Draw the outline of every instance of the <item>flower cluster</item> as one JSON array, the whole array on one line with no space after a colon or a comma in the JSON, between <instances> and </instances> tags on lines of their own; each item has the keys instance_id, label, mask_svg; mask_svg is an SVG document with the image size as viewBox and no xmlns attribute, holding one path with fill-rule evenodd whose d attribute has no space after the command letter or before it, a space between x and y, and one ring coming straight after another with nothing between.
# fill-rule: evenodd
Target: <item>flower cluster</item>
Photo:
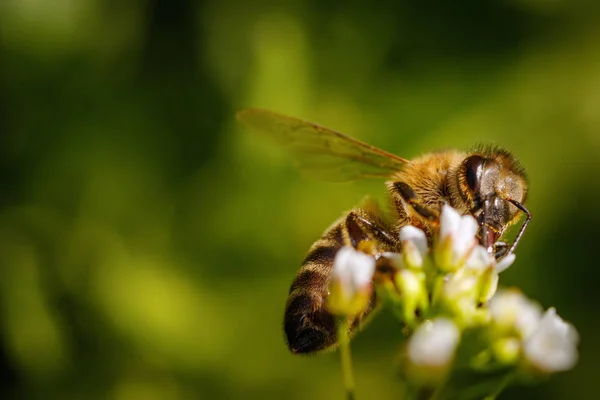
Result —
<instances>
[{"instance_id":1,"label":"flower cluster","mask_svg":"<svg viewBox=\"0 0 600 400\"><path fill-rule=\"evenodd\" d=\"M554 308L549 308L544 314L540 305L524 296L520 291L512 289L498 292L490 302L489 307L491 322L495 332L499 336L492 347L497 358L508 362L521 355L528 366L540 372L549 373L568 370L576 364L578 356L577 350L578 334L574 327L560 318Z\"/></svg>"},{"instance_id":2,"label":"flower cluster","mask_svg":"<svg viewBox=\"0 0 600 400\"><path fill-rule=\"evenodd\" d=\"M463 216L446 204L442 209L439 232L430 248L425 233L416 227L406 225L400 232L401 252L369 255L350 248L340 250L334 262L334 272L330 290L330 310L338 314L355 315L364 310L373 289L372 279L378 295L393 311L407 328L402 331L408 334L403 355L406 379L425 385L437 387L447 380L456 365L466 366L480 372L504 368L514 376L523 371L546 374L570 369L577 363L578 335L574 327L560 318L553 307L544 312L540 305L528 299L517 290L497 290L500 273L508 268L516 259L513 253L498 260L477 242L478 224L471 215ZM387 264L386 273L377 273L373 279L376 265Z\"/></svg>"}]
</instances>

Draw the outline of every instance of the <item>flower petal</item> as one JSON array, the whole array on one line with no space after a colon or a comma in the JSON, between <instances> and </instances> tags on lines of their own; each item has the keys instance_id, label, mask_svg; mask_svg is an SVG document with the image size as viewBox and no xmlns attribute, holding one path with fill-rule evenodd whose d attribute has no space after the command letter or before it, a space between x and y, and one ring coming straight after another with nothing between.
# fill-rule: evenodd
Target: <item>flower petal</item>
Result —
<instances>
[{"instance_id":1,"label":"flower petal","mask_svg":"<svg viewBox=\"0 0 600 400\"><path fill-rule=\"evenodd\" d=\"M469 250L475 245L476 241L475 237L478 229L478 225L475 219L470 215L461 216L459 227L454 238L453 247L455 254L455 259L458 260L464 258Z\"/></svg>"},{"instance_id":2,"label":"flower petal","mask_svg":"<svg viewBox=\"0 0 600 400\"><path fill-rule=\"evenodd\" d=\"M474 239L475 235L476 235L478 230L478 226L477 222L473 216L469 215L465 215L461 217L461 219L458 233L460 239L466 241Z\"/></svg>"},{"instance_id":3,"label":"flower petal","mask_svg":"<svg viewBox=\"0 0 600 400\"><path fill-rule=\"evenodd\" d=\"M439 233L440 237L440 242L444 240L447 236L454 236L459 229L460 228L461 218L460 214L453 208L445 203L442 208L440 219L440 229Z\"/></svg>"},{"instance_id":4,"label":"flower petal","mask_svg":"<svg viewBox=\"0 0 600 400\"><path fill-rule=\"evenodd\" d=\"M514 261L515 261L516 257L514 253L510 253L502 258L496 265L496 269L497 273L500 273L504 271L510 267Z\"/></svg>"},{"instance_id":5,"label":"flower petal","mask_svg":"<svg viewBox=\"0 0 600 400\"><path fill-rule=\"evenodd\" d=\"M478 270L483 270L489 266L494 264L494 259L484 247L477 245L470 254L465 263L465 267L468 268Z\"/></svg>"},{"instance_id":6,"label":"flower petal","mask_svg":"<svg viewBox=\"0 0 600 400\"><path fill-rule=\"evenodd\" d=\"M374 258L368 255L358 251L351 247L345 246L340 249L335 256L332 275L332 278L339 281L342 285L347 296L351 297L362 287L370 283L374 274L375 264Z\"/></svg>"},{"instance_id":7,"label":"flower petal","mask_svg":"<svg viewBox=\"0 0 600 400\"><path fill-rule=\"evenodd\" d=\"M517 290L502 290L497 292L489 302L489 308L492 319L500 328L511 331L515 330L519 332L523 338L527 338L537 327L541 318L542 312L541 306L537 303L529 299Z\"/></svg>"},{"instance_id":8,"label":"flower petal","mask_svg":"<svg viewBox=\"0 0 600 400\"><path fill-rule=\"evenodd\" d=\"M422 230L411 225L403 227L400 231L400 242L411 241L416 247L422 256L425 256L428 250L428 246L427 239L425 234Z\"/></svg>"},{"instance_id":9,"label":"flower petal","mask_svg":"<svg viewBox=\"0 0 600 400\"><path fill-rule=\"evenodd\" d=\"M570 369L576 364L578 357L577 346L579 339L578 333L572 325L567 323L558 316L554 308L551 308L546 311L537 328L526 341L524 345L524 353L528 361L536 367L546 372L551 372L564 371Z\"/></svg>"}]
</instances>

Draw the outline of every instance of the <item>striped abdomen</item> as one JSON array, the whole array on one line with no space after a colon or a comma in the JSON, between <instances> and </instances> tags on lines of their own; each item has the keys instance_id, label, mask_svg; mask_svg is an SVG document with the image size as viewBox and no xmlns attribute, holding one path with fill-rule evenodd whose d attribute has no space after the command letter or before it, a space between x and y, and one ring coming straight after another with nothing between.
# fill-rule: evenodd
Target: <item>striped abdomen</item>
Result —
<instances>
[{"instance_id":1,"label":"striped abdomen","mask_svg":"<svg viewBox=\"0 0 600 400\"><path fill-rule=\"evenodd\" d=\"M337 343L336 324L335 317L326 309L326 299L335 255L342 246L352 246L356 248L363 241L370 240L375 242L378 251L394 251L397 244L389 228L374 211L368 211L357 209L352 211L332 225L311 248L296 278L291 286L285 312L284 327L289 349L294 353L309 353L325 349ZM352 330L356 330L364 319L377 307L377 300L374 293L366 310L352 321Z\"/></svg>"}]
</instances>

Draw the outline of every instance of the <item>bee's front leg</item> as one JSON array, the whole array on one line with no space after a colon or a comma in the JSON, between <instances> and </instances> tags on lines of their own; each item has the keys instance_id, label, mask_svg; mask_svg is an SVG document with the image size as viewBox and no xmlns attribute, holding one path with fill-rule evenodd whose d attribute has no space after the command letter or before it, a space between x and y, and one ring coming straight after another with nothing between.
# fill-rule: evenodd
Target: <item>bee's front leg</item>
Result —
<instances>
[{"instance_id":1,"label":"bee's front leg","mask_svg":"<svg viewBox=\"0 0 600 400\"><path fill-rule=\"evenodd\" d=\"M401 197L404 203L412 208L415 212L428 221L435 222L439 221L440 215L438 211L433 209L423 202L421 198L417 194L412 187L407 184L403 182L395 182L393 185Z\"/></svg>"},{"instance_id":2,"label":"bee's front leg","mask_svg":"<svg viewBox=\"0 0 600 400\"><path fill-rule=\"evenodd\" d=\"M508 243L501 241L497 241L494 246L495 248L495 258L498 260L507 254L510 247Z\"/></svg>"}]
</instances>

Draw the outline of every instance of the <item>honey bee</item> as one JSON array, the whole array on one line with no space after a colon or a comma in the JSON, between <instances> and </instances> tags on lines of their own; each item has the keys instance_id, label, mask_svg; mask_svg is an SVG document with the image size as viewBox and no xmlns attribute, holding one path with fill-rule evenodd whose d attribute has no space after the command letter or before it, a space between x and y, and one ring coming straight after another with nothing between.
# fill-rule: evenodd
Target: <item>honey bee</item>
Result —
<instances>
[{"instance_id":1,"label":"honey bee","mask_svg":"<svg viewBox=\"0 0 600 400\"><path fill-rule=\"evenodd\" d=\"M447 203L462 214L471 214L479 223L478 240L497 260L512 253L530 221L531 215L524 205L527 194L526 172L508 151L495 146L479 146L470 151L448 150L430 153L412 160L402 158L340 133L315 124L261 109L244 109L237 113L237 119L252 129L269 137L290 151L303 171L322 179L332 181L346 181L372 177L387 178L386 184L391 202L391 217L384 214L372 200L347 212L330 226L312 246L291 286L285 309L284 329L290 351L295 354L311 353L334 347L337 341L335 317L326 309L326 299L335 255L343 245L360 249L368 247L376 258L384 252L400 252L399 229L409 224L421 228L430 242L438 229L442 205ZM356 332L379 305L374 291L366 310L350 322L351 333ZM520 220L524 213L526 217L511 245L499 240L508 227Z\"/></svg>"}]
</instances>

